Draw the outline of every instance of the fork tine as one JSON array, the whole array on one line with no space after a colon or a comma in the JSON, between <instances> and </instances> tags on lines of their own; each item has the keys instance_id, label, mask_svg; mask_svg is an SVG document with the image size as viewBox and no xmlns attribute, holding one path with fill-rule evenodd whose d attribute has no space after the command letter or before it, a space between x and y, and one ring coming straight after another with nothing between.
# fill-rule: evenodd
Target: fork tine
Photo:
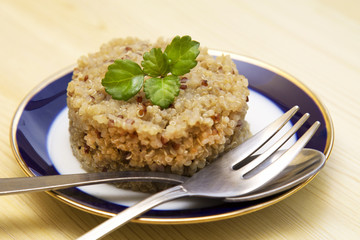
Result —
<instances>
[{"instance_id":1,"label":"fork tine","mask_svg":"<svg viewBox=\"0 0 360 240\"><path fill-rule=\"evenodd\" d=\"M239 170L237 171L241 171L244 175L248 173L265 161L284 144L294 135L297 131L306 121L309 117L310 115L307 113L300 118L296 124L294 124L292 128L288 131L275 143L268 149L257 157L257 158L251 161L251 162L244 166Z\"/></svg>"},{"instance_id":2,"label":"fork tine","mask_svg":"<svg viewBox=\"0 0 360 240\"><path fill-rule=\"evenodd\" d=\"M247 179L247 180L255 182L267 182L269 181L278 175L300 152L305 146L315 133L320 125L320 121L316 121L297 141L297 142L287 150L274 162L270 165L253 176Z\"/></svg>"},{"instance_id":3,"label":"fork tine","mask_svg":"<svg viewBox=\"0 0 360 240\"><path fill-rule=\"evenodd\" d=\"M244 142L234 149L236 151L230 151L227 155L227 159L223 159L222 161L229 161L229 164L235 165L239 164L249 156L259 149L275 135L294 115L299 110L299 106L294 106L279 118ZM233 168L236 166L232 166Z\"/></svg>"}]
</instances>

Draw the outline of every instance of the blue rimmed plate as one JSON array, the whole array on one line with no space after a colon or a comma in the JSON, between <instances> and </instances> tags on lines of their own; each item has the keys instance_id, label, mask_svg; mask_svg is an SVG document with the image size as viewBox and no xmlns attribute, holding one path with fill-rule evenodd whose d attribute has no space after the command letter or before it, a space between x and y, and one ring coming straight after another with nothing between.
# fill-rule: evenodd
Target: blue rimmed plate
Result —
<instances>
[{"instance_id":1,"label":"blue rimmed plate","mask_svg":"<svg viewBox=\"0 0 360 240\"><path fill-rule=\"evenodd\" d=\"M66 100L66 87L72 76L72 66L44 81L25 98L17 110L12 123L11 142L14 153L20 165L27 175L34 176L77 173L84 172L71 152L69 140ZM256 132L294 105L300 106L299 116L307 112L311 115L304 127L300 128L300 135L315 121L320 121L321 125L315 136L308 143L307 147L322 151L328 159L333 143L333 128L330 116L323 105L313 92L293 77L274 67L251 58L230 54L240 73L248 77L251 92L247 117L252 132ZM199 199L183 199L164 204L134 220L135 222L166 224L202 222L218 220L241 215L258 210L271 205L291 195L306 185L312 178L297 186L280 194L253 201L234 203L225 203L219 200ZM110 185L103 184L97 185L53 191L47 193L70 205L94 214L110 217L121 211L128 206L148 196L147 194L139 193L118 189ZM217 51L209 51L215 56L228 53Z\"/></svg>"}]
</instances>

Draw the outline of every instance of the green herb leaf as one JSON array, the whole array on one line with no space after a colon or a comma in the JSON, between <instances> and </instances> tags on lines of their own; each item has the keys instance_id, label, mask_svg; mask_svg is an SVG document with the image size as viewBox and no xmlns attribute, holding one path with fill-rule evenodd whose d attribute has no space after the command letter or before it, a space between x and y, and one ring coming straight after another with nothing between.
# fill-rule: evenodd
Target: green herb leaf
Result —
<instances>
[{"instance_id":1,"label":"green herb leaf","mask_svg":"<svg viewBox=\"0 0 360 240\"><path fill-rule=\"evenodd\" d=\"M167 108L173 102L175 97L179 94L180 84L179 76L188 73L197 63L196 58L199 53L199 43L191 40L191 36L184 36L182 37L176 36L166 48L164 52L159 48L154 48L144 54L142 63L143 71L137 63L130 60L117 60L108 67L108 71L101 83L105 88L106 92L110 94L114 99L121 100L127 100L136 95L144 84L144 91L147 97L154 105L158 105L162 108ZM144 83L144 79L145 75L152 77Z\"/></svg>"},{"instance_id":2,"label":"green herb leaf","mask_svg":"<svg viewBox=\"0 0 360 240\"><path fill-rule=\"evenodd\" d=\"M144 90L147 98L151 100L152 103L161 107L162 108L167 108L173 102L175 97L179 94L180 82L179 77L173 75L169 75L164 78L151 78L147 80L146 81L144 85Z\"/></svg>"},{"instance_id":3,"label":"green herb leaf","mask_svg":"<svg viewBox=\"0 0 360 240\"><path fill-rule=\"evenodd\" d=\"M166 54L164 54L160 48L152 48L150 52L146 52L143 56L144 61L140 62L143 67L143 71L147 74L152 77L162 76L162 77L166 76L169 71L168 59Z\"/></svg>"},{"instance_id":4,"label":"green herb leaf","mask_svg":"<svg viewBox=\"0 0 360 240\"><path fill-rule=\"evenodd\" d=\"M138 93L142 87L144 79L144 74L140 66L136 63L132 61L128 60L115 60L115 62L108 67L108 71L105 75L104 79L102 80L102 84L105 88L106 92L110 94L114 99L121 100L125 100L125 101L129 99Z\"/></svg>"},{"instance_id":5,"label":"green herb leaf","mask_svg":"<svg viewBox=\"0 0 360 240\"><path fill-rule=\"evenodd\" d=\"M183 75L189 72L192 68L196 66L197 63L196 58L200 52L198 48L200 44L196 41L192 41L190 36L184 36L182 37L176 36L168 46L166 47L165 52L170 61L170 72L174 75L178 76Z\"/></svg>"}]
</instances>

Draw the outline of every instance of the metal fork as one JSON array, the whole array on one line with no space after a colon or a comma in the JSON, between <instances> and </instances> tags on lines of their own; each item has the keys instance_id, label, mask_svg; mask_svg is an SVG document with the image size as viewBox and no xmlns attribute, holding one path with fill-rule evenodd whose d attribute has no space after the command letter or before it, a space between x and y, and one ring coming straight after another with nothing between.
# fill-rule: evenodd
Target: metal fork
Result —
<instances>
[{"instance_id":1,"label":"metal fork","mask_svg":"<svg viewBox=\"0 0 360 240\"><path fill-rule=\"evenodd\" d=\"M178 198L189 196L220 198L236 197L253 191L265 184L278 175L296 156L301 151L317 130L320 124L317 120L296 142L275 161L264 166L264 162L284 144L306 121L310 115L306 113L282 137L255 159L248 163L244 164L252 154L258 150L276 134L294 115L298 111L299 107L295 106L271 124L256 134L238 147L226 153L220 157L214 162L197 173L182 184L175 186L151 196L129 208L121 212L114 217L104 222L77 239L98 239L113 231L127 222L145 212L162 203Z\"/></svg>"}]
</instances>

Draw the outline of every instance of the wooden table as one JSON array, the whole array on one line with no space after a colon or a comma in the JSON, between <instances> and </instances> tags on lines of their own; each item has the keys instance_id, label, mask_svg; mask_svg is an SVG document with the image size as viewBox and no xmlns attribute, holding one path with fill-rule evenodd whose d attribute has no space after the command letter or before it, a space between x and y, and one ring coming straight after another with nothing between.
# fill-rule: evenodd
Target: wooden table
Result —
<instances>
[{"instance_id":1,"label":"wooden table","mask_svg":"<svg viewBox=\"0 0 360 240\"><path fill-rule=\"evenodd\" d=\"M306 1L249 1L233 0L211 1L200 0L164 1L157 0L147 1L99 1L41 0L35 1L15 0L1 0L0 5L0 52L2 57L0 67L0 141L1 177L18 177L25 176L12 153L9 140L10 123L17 107L25 95L45 78L76 61L79 56L96 51L102 43L116 37L136 36L140 38L154 40L160 36L169 37L188 34L205 46L250 56L276 66L293 75L315 92L329 110L335 127L335 141L332 153L326 166L314 180L299 192L274 205L247 215L215 222L183 225L149 225L130 223L110 235L105 239L360 239L360 161L359 128L360 110L360 28L359 1L338 0ZM106 219L70 207L43 192L17 195L0 196L0 239L74 239Z\"/></svg>"}]
</instances>

